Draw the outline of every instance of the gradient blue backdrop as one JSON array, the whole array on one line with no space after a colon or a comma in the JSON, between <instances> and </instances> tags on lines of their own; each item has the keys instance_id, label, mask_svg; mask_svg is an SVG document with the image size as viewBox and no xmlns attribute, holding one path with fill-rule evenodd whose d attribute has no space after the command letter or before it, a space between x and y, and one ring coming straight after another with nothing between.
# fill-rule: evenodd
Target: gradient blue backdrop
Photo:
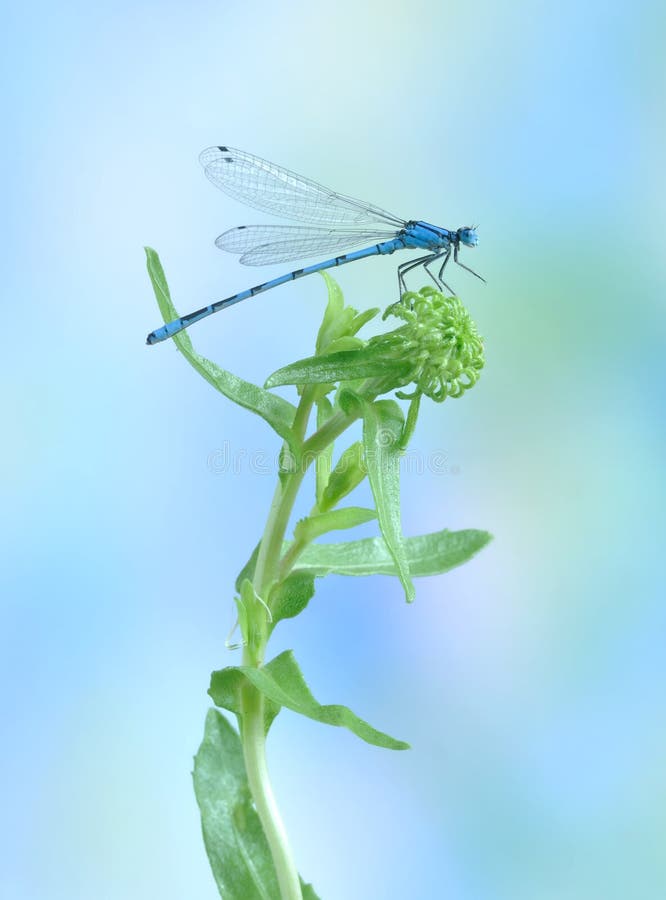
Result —
<instances>
[{"instance_id":1,"label":"gradient blue backdrop","mask_svg":"<svg viewBox=\"0 0 666 900\"><path fill-rule=\"evenodd\" d=\"M436 898L465 900L660 900L666 896L666 770L664 558L665 117L664 6L656 2L405 4L378 2L102 3L5 5L0 59L6 90L2 142L2 517L2 812L0 896L13 900L212 900L217 896L203 850L188 771L203 728L209 670L232 661L223 644L233 618L230 584L258 536L273 490L273 472L256 471L258 452L273 458L278 444L262 423L220 399L167 344L147 349L143 337L160 322L144 269L143 244L159 250L177 303L183 312L248 286L257 275L214 249L213 238L229 226L263 220L215 191L202 175L196 155L211 143L239 146L399 213L450 226L479 222L481 246L464 257L489 279L487 288L461 272L454 279L486 339L487 369L465 401L425 406L414 445L431 465L404 474L404 527L408 535L445 526L488 528L496 539L473 563L440 579L424 579L410 608L393 580L325 580L304 616L280 629L273 648L293 647L319 700L347 703L377 726L413 743L412 752L392 754L285 712L270 735L271 770L301 871L325 900ZM313 277L235 308L192 330L198 349L252 381L308 351L324 301L323 283ZM355 306L385 305L395 298L395 259L362 262L337 273L347 297ZM225 447L240 461L237 473L218 471Z\"/></svg>"}]
</instances>

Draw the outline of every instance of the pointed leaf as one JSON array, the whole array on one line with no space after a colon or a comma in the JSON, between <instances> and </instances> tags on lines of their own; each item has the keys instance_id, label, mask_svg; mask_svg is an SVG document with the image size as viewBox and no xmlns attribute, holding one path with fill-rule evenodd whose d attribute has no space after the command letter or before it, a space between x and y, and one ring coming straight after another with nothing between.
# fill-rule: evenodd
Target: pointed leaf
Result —
<instances>
[{"instance_id":1,"label":"pointed leaf","mask_svg":"<svg viewBox=\"0 0 666 900\"><path fill-rule=\"evenodd\" d=\"M235 583L235 590L240 593L242 582L246 579L252 581L256 566L258 556L261 545L261 540L255 547L250 557L237 577Z\"/></svg>"},{"instance_id":2,"label":"pointed leaf","mask_svg":"<svg viewBox=\"0 0 666 900\"><path fill-rule=\"evenodd\" d=\"M335 506L338 502L350 493L365 479L367 472L363 457L363 442L357 441L344 451L335 467L331 473L324 491L318 503L319 509L324 512Z\"/></svg>"},{"instance_id":3,"label":"pointed leaf","mask_svg":"<svg viewBox=\"0 0 666 900\"><path fill-rule=\"evenodd\" d=\"M411 602L415 596L415 590L410 577L409 565L404 546L400 514L400 470L401 442L404 426L403 414L397 403L391 400L381 400L371 403L365 402L363 408L363 438L368 476L375 501L380 528L386 545L394 560L398 575L404 587L407 601Z\"/></svg>"},{"instance_id":4,"label":"pointed leaf","mask_svg":"<svg viewBox=\"0 0 666 900\"><path fill-rule=\"evenodd\" d=\"M317 355L330 352L332 346L338 339L355 335L363 326L380 312L379 308L370 309L359 313L352 307L345 307L342 292L338 284L327 271L321 271L321 275L327 284L328 294L328 303L316 341L316 351Z\"/></svg>"},{"instance_id":5,"label":"pointed leaf","mask_svg":"<svg viewBox=\"0 0 666 900\"><path fill-rule=\"evenodd\" d=\"M299 521L294 530L295 539L302 542L309 543L318 537L331 531L351 528L368 522L376 518L377 514L375 510L358 507L347 507L307 517Z\"/></svg>"},{"instance_id":6,"label":"pointed leaf","mask_svg":"<svg viewBox=\"0 0 666 900\"><path fill-rule=\"evenodd\" d=\"M205 847L220 896L227 900L273 900L279 896L279 888L269 847L250 794L239 735L220 712L211 708L207 714L203 739L194 760L193 781L196 798L200 810ZM304 900L317 900L314 888L301 880Z\"/></svg>"},{"instance_id":7,"label":"pointed leaf","mask_svg":"<svg viewBox=\"0 0 666 900\"><path fill-rule=\"evenodd\" d=\"M304 549L298 560L298 571L320 577L330 574L337 574L347 576L398 575L395 561L382 537L376 537L347 542L326 544L311 544ZM421 577L442 574L468 561L489 543L492 537L488 532L479 530L450 531L446 530L419 536L405 538L403 546L412 577ZM290 542L285 545L285 550L290 546Z\"/></svg>"},{"instance_id":8,"label":"pointed leaf","mask_svg":"<svg viewBox=\"0 0 666 900\"><path fill-rule=\"evenodd\" d=\"M210 709L207 715L203 740L194 760L193 780L195 793L201 816L204 843L220 896L228 900L270 900L279 896L279 888L268 844L251 798L246 776L241 743L237 732L217 710Z\"/></svg>"},{"instance_id":9,"label":"pointed leaf","mask_svg":"<svg viewBox=\"0 0 666 900\"><path fill-rule=\"evenodd\" d=\"M245 681L242 667L229 666L212 672L208 693L215 705L236 715L240 729L241 721L241 700L240 693ZM273 721L280 711L280 703L274 703L266 696L264 707L264 729L267 734Z\"/></svg>"},{"instance_id":10,"label":"pointed leaf","mask_svg":"<svg viewBox=\"0 0 666 900\"><path fill-rule=\"evenodd\" d=\"M361 349L365 345L365 341L360 338L350 335L343 335L330 343L326 349L326 355L329 356L335 353L346 351L355 351Z\"/></svg>"},{"instance_id":11,"label":"pointed leaf","mask_svg":"<svg viewBox=\"0 0 666 900\"><path fill-rule=\"evenodd\" d=\"M400 443L400 449L405 451L413 435L417 422L421 399L422 394L418 393L411 399L409 407L406 421Z\"/></svg>"},{"instance_id":12,"label":"pointed leaf","mask_svg":"<svg viewBox=\"0 0 666 900\"><path fill-rule=\"evenodd\" d=\"M346 707L338 705L320 705L311 694L291 651L285 651L266 665L260 669L242 666L213 673L209 693L219 706L217 697L227 700L226 691L218 693L217 688L224 674L232 671L243 675L260 691L274 707L285 707L321 723L347 728L363 740L373 745L396 750L408 749L408 744L397 740L373 728L366 722L359 718ZM232 676L226 675L224 680L230 680Z\"/></svg>"},{"instance_id":13,"label":"pointed leaf","mask_svg":"<svg viewBox=\"0 0 666 900\"><path fill-rule=\"evenodd\" d=\"M286 400L223 369L213 362L197 353L194 349L188 333L184 331L173 336L172 340L183 355L198 373L227 398L260 416L285 440L293 447L294 437L291 430L296 408ZM165 323L178 318L178 313L171 300L168 286L157 252L150 247L146 247L147 267L157 301Z\"/></svg>"},{"instance_id":14,"label":"pointed leaf","mask_svg":"<svg viewBox=\"0 0 666 900\"><path fill-rule=\"evenodd\" d=\"M359 312L354 318L348 330L348 333L354 335L368 322L377 316L381 310L378 308L371 308L367 310Z\"/></svg>"},{"instance_id":15,"label":"pointed leaf","mask_svg":"<svg viewBox=\"0 0 666 900\"><path fill-rule=\"evenodd\" d=\"M325 281L328 292L328 302L318 334L316 342L316 350L318 354L338 335L336 324L343 312L344 306L344 300L341 288L328 272L322 271L321 274Z\"/></svg>"},{"instance_id":16,"label":"pointed leaf","mask_svg":"<svg viewBox=\"0 0 666 900\"><path fill-rule=\"evenodd\" d=\"M398 360L387 357L383 348L370 348L364 347L357 350L342 351L330 354L310 357L297 361L278 370L269 377L265 384L267 388L286 385L295 385L329 383L354 380L364 378L390 375L395 376L396 383L400 383L400 376L409 374L414 364L407 360Z\"/></svg>"},{"instance_id":17,"label":"pointed leaf","mask_svg":"<svg viewBox=\"0 0 666 900\"><path fill-rule=\"evenodd\" d=\"M301 877L301 882L302 900L319 900L311 884L306 884Z\"/></svg>"}]
</instances>

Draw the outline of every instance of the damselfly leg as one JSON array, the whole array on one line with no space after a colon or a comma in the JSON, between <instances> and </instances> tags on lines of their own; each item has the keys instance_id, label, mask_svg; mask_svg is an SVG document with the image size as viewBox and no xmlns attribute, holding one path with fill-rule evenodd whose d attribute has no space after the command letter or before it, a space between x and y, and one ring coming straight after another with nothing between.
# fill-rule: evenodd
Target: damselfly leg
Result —
<instances>
[{"instance_id":1,"label":"damselfly leg","mask_svg":"<svg viewBox=\"0 0 666 900\"><path fill-rule=\"evenodd\" d=\"M455 247L454 252L454 262L458 265L478 278L484 283L487 283L485 278L480 275L469 267L462 263L458 259L458 247Z\"/></svg>"},{"instance_id":2,"label":"damselfly leg","mask_svg":"<svg viewBox=\"0 0 666 900\"><path fill-rule=\"evenodd\" d=\"M432 276L439 288L443 287L447 289L450 295L454 295L454 292L448 284L444 281L442 276L451 255L451 249L450 247L443 253L438 255L438 259L444 256L444 258L437 277ZM429 272L429 274L433 274Z\"/></svg>"},{"instance_id":3,"label":"damselfly leg","mask_svg":"<svg viewBox=\"0 0 666 900\"><path fill-rule=\"evenodd\" d=\"M406 282L404 277L406 273L418 267L423 267L438 288L442 285L440 283L428 267L431 263L440 258L444 254L440 253L435 253L401 264L398 268L399 292L400 296L407 292Z\"/></svg>"}]
</instances>

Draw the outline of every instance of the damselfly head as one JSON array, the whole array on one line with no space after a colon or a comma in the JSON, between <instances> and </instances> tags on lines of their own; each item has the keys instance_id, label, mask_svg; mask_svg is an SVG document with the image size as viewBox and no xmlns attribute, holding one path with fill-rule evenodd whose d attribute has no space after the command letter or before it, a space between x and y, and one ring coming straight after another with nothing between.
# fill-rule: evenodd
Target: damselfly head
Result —
<instances>
[{"instance_id":1,"label":"damselfly head","mask_svg":"<svg viewBox=\"0 0 666 900\"><path fill-rule=\"evenodd\" d=\"M460 242L469 247L475 247L478 243L478 237L476 229L476 226L465 226L457 229L457 236Z\"/></svg>"}]
</instances>

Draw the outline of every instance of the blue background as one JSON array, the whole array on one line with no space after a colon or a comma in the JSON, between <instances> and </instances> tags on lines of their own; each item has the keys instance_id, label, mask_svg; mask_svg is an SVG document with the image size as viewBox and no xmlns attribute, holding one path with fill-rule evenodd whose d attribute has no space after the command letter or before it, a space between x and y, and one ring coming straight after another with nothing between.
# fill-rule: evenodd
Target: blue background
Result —
<instances>
[{"instance_id":1,"label":"blue background","mask_svg":"<svg viewBox=\"0 0 666 900\"><path fill-rule=\"evenodd\" d=\"M203 729L209 670L234 661L223 645L233 618L231 584L263 526L273 486L274 438L264 424L220 398L169 345L146 348L143 337L160 322L144 268L143 244L157 248L182 313L281 272L245 270L213 247L214 236L232 225L269 220L216 192L201 173L196 155L211 143L237 146L400 214L446 225L480 224L480 246L463 257L489 279L487 287L461 271L454 278L486 341L487 368L465 400L425 405L414 443L426 465L403 476L403 527L408 535L447 526L488 528L496 540L470 564L442 578L421 580L411 607L393 579L326 579L304 615L279 630L272 650L293 647L318 700L348 704L371 723L413 744L407 754L377 750L344 733L284 712L271 733L269 765L300 869L323 898L450 898L456 900L657 900L666 896L666 770L664 552L665 121L664 10L657 2L402 4L342 0L335 4L99 2L5 6L0 60L7 89L2 143L2 474L2 814L0 896L28 900L213 900L217 895L202 846L189 771ZM281 364L309 353L325 299L322 280L312 277L249 302L192 329L197 348L243 377L259 382ZM348 302L361 308L394 300L396 259L376 259L337 272ZM216 465L225 446L239 463L236 474Z\"/></svg>"}]
</instances>

